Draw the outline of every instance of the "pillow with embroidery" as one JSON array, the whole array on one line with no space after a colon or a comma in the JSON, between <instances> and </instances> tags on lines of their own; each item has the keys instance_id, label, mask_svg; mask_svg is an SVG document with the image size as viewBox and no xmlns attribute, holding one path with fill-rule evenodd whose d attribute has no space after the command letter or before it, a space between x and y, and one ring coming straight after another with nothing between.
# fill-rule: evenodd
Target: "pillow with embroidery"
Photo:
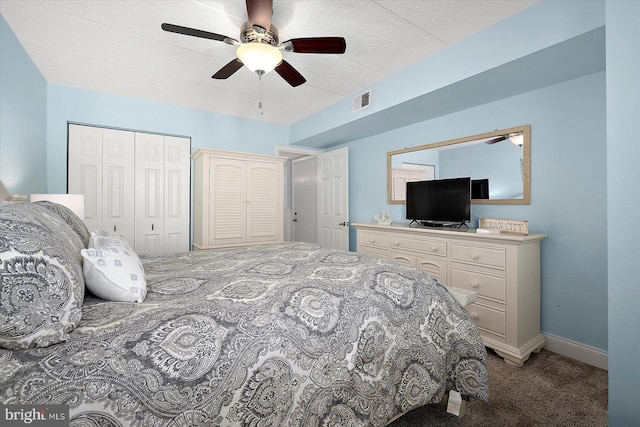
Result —
<instances>
[{"instance_id":1,"label":"pillow with embroidery","mask_svg":"<svg viewBox=\"0 0 640 427\"><path fill-rule=\"evenodd\" d=\"M146 297L146 281L143 268L138 256L125 240L117 235L100 231L93 231L90 237L89 248L82 250L84 279L87 289L100 298L111 301L130 302L143 302Z\"/></svg>"}]
</instances>

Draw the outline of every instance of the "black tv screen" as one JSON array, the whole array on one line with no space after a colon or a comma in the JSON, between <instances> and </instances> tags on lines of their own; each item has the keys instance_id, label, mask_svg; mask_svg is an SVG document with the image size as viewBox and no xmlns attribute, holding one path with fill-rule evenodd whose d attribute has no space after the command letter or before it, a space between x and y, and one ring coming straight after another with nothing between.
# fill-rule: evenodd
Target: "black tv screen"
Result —
<instances>
[{"instance_id":1,"label":"black tv screen","mask_svg":"<svg viewBox=\"0 0 640 427\"><path fill-rule=\"evenodd\" d=\"M406 183L406 219L413 220L430 225L437 225L448 222L460 224L471 221L471 181L470 177L411 182Z\"/></svg>"},{"instance_id":2,"label":"black tv screen","mask_svg":"<svg viewBox=\"0 0 640 427\"><path fill-rule=\"evenodd\" d=\"M471 181L472 188L471 199L489 199L489 179L475 179Z\"/></svg>"}]
</instances>

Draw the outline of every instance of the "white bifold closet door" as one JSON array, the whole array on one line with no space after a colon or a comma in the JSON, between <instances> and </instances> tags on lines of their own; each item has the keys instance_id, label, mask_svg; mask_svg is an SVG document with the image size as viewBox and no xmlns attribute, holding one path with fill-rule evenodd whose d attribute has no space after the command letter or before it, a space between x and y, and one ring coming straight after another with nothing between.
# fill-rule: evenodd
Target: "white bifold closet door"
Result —
<instances>
[{"instance_id":1,"label":"white bifold closet door","mask_svg":"<svg viewBox=\"0 0 640 427\"><path fill-rule=\"evenodd\" d=\"M69 125L69 152L68 193L73 194L85 194L85 224L89 230L104 230L114 232L122 236L132 245L135 239L134 210L134 133L125 131L78 125Z\"/></svg>"},{"instance_id":2,"label":"white bifold closet door","mask_svg":"<svg viewBox=\"0 0 640 427\"><path fill-rule=\"evenodd\" d=\"M132 245L138 254L155 254L188 251L190 228L190 140L186 138L69 124L69 137L68 192L85 194L85 223L90 230L102 229L120 234Z\"/></svg>"},{"instance_id":3,"label":"white bifold closet door","mask_svg":"<svg viewBox=\"0 0 640 427\"><path fill-rule=\"evenodd\" d=\"M136 217L135 226L135 250L148 254L156 254L189 251L189 246L190 168L190 147L188 139L154 134L136 133L135 202Z\"/></svg>"}]
</instances>

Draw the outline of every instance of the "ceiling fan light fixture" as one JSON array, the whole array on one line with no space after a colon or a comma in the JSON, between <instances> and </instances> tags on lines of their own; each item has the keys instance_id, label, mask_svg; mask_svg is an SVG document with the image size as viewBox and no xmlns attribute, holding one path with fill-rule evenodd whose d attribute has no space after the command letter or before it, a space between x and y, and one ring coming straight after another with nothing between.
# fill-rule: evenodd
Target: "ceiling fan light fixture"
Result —
<instances>
[{"instance_id":1,"label":"ceiling fan light fixture","mask_svg":"<svg viewBox=\"0 0 640 427\"><path fill-rule=\"evenodd\" d=\"M280 49L264 43L255 42L253 43L246 43L237 48L236 54L239 60L251 71L260 75L268 73L274 69L282 60L282 54Z\"/></svg>"},{"instance_id":2,"label":"ceiling fan light fixture","mask_svg":"<svg viewBox=\"0 0 640 427\"><path fill-rule=\"evenodd\" d=\"M518 146L522 146L524 141L522 133L516 133L518 134L513 134L509 135L509 139L513 144Z\"/></svg>"}]
</instances>

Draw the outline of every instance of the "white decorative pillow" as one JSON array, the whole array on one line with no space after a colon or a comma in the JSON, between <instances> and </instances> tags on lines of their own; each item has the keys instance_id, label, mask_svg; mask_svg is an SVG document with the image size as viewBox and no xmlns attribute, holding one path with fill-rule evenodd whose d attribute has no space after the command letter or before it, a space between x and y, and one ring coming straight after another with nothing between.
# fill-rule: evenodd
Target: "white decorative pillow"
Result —
<instances>
[{"instance_id":1,"label":"white decorative pillow","mask_svg":"<svg viewBox=\"0 0 640 427\"><path fill-rule=\"evenodd\" d=\"M88 249L82 249L84 279L86 287L95 295L105 300L127 302L143 302L146 296L146 281L143 268L138 256L124 239L117 235L101 231L97 232L93 231L91 235Z\"/></svg>"}]
</instances>

